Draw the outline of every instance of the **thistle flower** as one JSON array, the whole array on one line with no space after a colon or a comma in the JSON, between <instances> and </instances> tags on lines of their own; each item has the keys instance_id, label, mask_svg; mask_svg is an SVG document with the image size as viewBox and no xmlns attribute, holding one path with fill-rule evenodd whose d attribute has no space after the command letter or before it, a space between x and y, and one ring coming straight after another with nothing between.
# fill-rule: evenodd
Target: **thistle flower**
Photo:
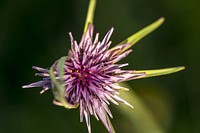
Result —
<instances>
[{"instance_id":1,"label":"thistle flower","mask_svg":"<svg viewBox=\"0 0 200 133\"><path fill-rule=\"evenodd\" d=\"M90 115L93 115L97 120L101 120L107 130L111 133L115 132L109 119L109 117L113 117L111 112L108 106L111 102L117 105L121 102L133 108L133 106L121 98L120 99L118 90L128 90L127 88L121 87L118 83L126 81L135 79L161 75L176 72L185 68L183 67L179 67L162 69L158 70L142 70L138 71L134 70L127 70L121 69L129 64L128 63L122 64L118 64L118 62L132 52L131 48L135 43L158 27L163 23L164 19L162 18L145 28L135 34L131 36L127 39L113 48L109 49L111 44L110 38L113 32L114 28L110 29L105 36L102 41L99 41L99 34L93 35L94 30L93 19L96 2L95 0L91 0L90 3L84 31L81 41L79 43L73 38L72 33L69 33L70 38L71 42L71 49L66 57L62 57L54 63L50 69L46 69L34 66L33 68L40 72L35 74L43 78L42 80L28 85L23 86L23 88L42 87L41 93L51 89L54 95L54 99L53 103L64 107L70 109L79 107L80 111L80 121L82 122L84 117L88 128L88 132L91 133Z\"/></svg>"}]
</instances>

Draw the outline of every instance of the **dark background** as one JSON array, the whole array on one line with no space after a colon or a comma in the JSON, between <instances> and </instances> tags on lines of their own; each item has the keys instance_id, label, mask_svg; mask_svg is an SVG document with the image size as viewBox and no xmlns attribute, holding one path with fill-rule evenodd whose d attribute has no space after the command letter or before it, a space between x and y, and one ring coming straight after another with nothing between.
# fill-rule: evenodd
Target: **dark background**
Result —
<instances>
[{"instance_id":1,"label":"dark background","mask_svg":"<svg viewBox=\"0 0 200 133\"><path fill-rule=\"evenodd\" d=\"M151 111L157 121L164 131L171 133L198 133L200 130L200 99L200 90L199 86L200 78L199 74L200 62L199 60L200 56L200 0L151 0L153 1L145 0L98 0L95 18L95 31L100 33L101 39L109 29L113 26L115 31L112 37L113 46L135 32L153 22L163 16L166 18L164 25L133 47L133 52L122 62L129 62L129 69L148 69L169 67L185 65L187 70L175 74L147 79L137 80L128 82L128 83ZM41 79L33 76L35 71L31 69L32 65L48 68L60 57L66 55L70 46L68 32L72 32L77 41L79 41L83 30L87 10L88 0L0 0L0 133L68 133L86 133L87 131L85 123L79 123L79 110L67 110L52 104L53 97L51 92L49 91L42 95L39 94L40 88L26 89L22 89L21 86ZM134 126L129 122L128 117L123 116L117 109L119 107L110 106L114 115L113 124L117 132L140 133L133 130ZM92 118L92 131L102 133L107 132L101 123Z\"/></svg>"}]
</instances>

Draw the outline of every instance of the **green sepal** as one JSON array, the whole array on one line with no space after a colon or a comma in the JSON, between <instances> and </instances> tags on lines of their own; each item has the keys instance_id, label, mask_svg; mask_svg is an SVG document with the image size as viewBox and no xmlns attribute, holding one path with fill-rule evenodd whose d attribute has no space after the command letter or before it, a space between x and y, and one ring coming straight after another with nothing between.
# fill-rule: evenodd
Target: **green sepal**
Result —
<instances>
[{"instance_id":1,"label":"green sepal","mask_svg":"<svg viewBox=\"0 0 200 133\"><path fill-rule=\"evenodd\" d=\"M64 107L69 109L76 108L78 107L78 103L77 105L72 105L66 101L65 96L65 89L66 91L64 84L64 82L62 78L64 74L64 64L66 59L66 55L65 57L61 57L57 62L56 60L57 65L58 75L58 77L56 77L53 69L53 65L50 69L49 72L52 83L52 89L55 101L54 103L58 102L60 104L58 105L64 106Z\"/></svg>"}]
</instances>

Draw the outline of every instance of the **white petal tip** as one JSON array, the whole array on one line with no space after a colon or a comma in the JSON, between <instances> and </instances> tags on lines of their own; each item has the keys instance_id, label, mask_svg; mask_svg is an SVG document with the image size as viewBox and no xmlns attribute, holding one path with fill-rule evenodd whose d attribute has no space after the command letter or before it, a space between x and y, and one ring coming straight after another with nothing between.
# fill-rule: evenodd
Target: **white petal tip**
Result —
<instances>
[{"instance_id":1,"label":"white petal tip","mask_svg":"<svg viewBox=\"0 0 200 133\"><path fill-rule=\"evenodd\" d=\"M27 85L24 85L24 86L21 87L24 88L31 88L36 86Z\"/></svg>"},{"instance_id":2,"label":"white petal tip","mask_svg":"<svg viewBox=\"0 0 200 133\"><path fill-rule=\"evenodd\" d=\"M63 104L55 100L53 100L53 104L57 105L58 106L63 106Z\"/></svg>"},{"instance_id":3,"label":"white petal tip","mask_svg":"<svg viewBox=\"0 0 200 133\"><path fill-rule=\"evenodd\" d=\"M42 94L50 88L44 88L44 89L40 91L40 94Z\"/></svg>"},{"instance_id":4,"label":"white petal tip","mask_svg":"<svg viewBox=\"0 0 200 133\"><path fill-rule=\"evenodd\" d=\"M132 108L134 108L132 105L127 102L125 102L126 105Z\"/></svg>"},{"instance_id":5,"label":"white petal tip","mask_svg":"<svg viewBox=\"0 0 200 133\"><path fill-rule=\"evenodd\" d=\"M45 91L45 90L43 90L39 92L41 93L39 94L43 94Z\"/></svg>"}]
</instances>

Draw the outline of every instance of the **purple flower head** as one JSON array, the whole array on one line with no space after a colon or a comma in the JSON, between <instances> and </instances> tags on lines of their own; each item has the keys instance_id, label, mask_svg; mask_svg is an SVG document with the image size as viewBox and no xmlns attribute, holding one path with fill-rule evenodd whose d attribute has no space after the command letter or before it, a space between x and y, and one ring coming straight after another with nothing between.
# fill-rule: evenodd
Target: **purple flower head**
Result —
<instances>
[{"instance_id":1,"label":"purple flower head","mask_svg":"<svg viewBox=\"0 0 200 133\"><path fill-rule=\"evenodd\" d=\"M128 63L122 64L117 63L133 51L129 48L146 35L158 27L163 22L163 18L160 19L146 28L131 36L127 39L118 45L110 49L109 48L111 44L110 38L113 32L113 28L110 29L104 37L102 41L99 41L99 34L93 35L94 30L94 26L92 22L93 18L93 14L96 1L95 0L91 0L88 13L88 17L86 21L86 27L81 40L79 43L74 39L71 33L69 33L70 38L71 42L71 50L69 50L68 56L60 58L59 60L55 62L49 70L47 69L36 67L32 67L40 72L35 75L44 78L40 81L27 85L22 88L43 87L41 93L51 89L54 95L54 104L66 107L67 108L75 108L79 107L80 111L80 121L83 122L84 117L88 128L88 132L91 133L90 115L93 115L97 120L101 120L104 125L109 132L111 133L115 132L109 119L109 117L113 117L111 112L108 106L111 102L117 105L120 103L123 103L133 108L133 106L121 98L120 99L118 90L129 90L121 86L117 83L135 79L148 77L161 75L179 71L183 69L183 67L170 68L166 69L154 70L145 70L141 71L131 70L125 70L121 68L128 65Z\"/></svg>"},{"instance_id":2,"label":"purple flower head","mask_svg":"<svg viewBox=\"0 0 200 133\"><path fill-rule=\"evenodd\" d=\"M64 81L65 97L66 102L75 107L75 106L79 105L80 111L80 121L82 122L84 116L88 127L88 132L91 132L90 119L90 115L94 115L97 120L101 120L107 129L108 131L112 132L112 127L109 122L107 114L112 118L112 114L108 107L111 102L117 105L119 101L133 108L129 103L119 97L119 92L117 91L125 88L118 85L117 83L134 79L145 75L145 73L136 73L132 70L122 70L121 68L128 65L128 63L122 64L115 64L119 61L128 55L132 50L129 50L122 52L129 44L123 44L116 47L112 49L108 49L111 43L109 40L113 32L113 28L106 34L102 41L98 41L99 34L97 33L93 41L93 36L94 26L90 25L87 31L83 36L79 44L74 40L71 33L69 33L71 41L71 49L68 55L65 60L64 65L64 74L62 80ZM33 67L35 69L41 72L36 74L36 75L44 77L42 81L36 82L29 85L23 86L24 88L39 87L43 87L42 93L48 89L52 88L51 78L48 70L43 68ZM56 62L53 66L54 72L57 79L59 78L58 73L59 70L57 69L58 63ZM54 101L55 104L62 105L59 101Z\"/></svg>"}]
</instances>

